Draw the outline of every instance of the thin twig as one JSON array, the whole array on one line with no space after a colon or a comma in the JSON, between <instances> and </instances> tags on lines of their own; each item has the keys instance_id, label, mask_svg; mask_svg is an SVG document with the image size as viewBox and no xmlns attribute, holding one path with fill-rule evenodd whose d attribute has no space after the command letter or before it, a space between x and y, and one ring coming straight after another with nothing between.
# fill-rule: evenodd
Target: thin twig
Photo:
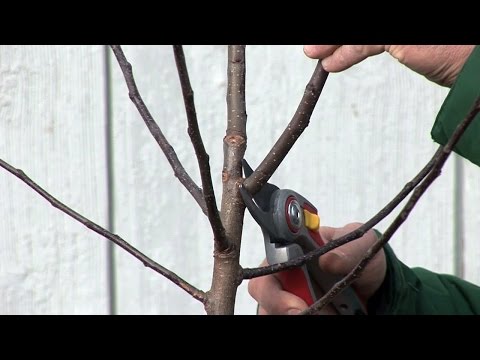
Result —
<instances>
[{"instance_id":1,"label":"thin twig","mask_svg":"<svg viewBox=\"0 0 480 360\"><path fill-rule=\"evenodd\" d=\"M225 230L221 221L219 212L217 208L216 200L212 182L209 160L209 156L206 151L203 143L198 124L194 100L194 93L190 81L184 53L182 45L173 45L174 54L178 73L181 85L184 102L187 116L188 126L188 133L192 142L198 162L202 183L203 193L206 205L208 218L214 235L215 247L215 251L225 251L228 247L228 242L225 234Z\"/></svg>"},{"instance_id":2,"label":"thin twig","mask_svg":"<svg viewBox=\"0 0 480 360\"><path fill-rule=\"evenodd\" d=\"M323 246L301 257L283 263L256 268L243 268L242 273L243 279L249 279L262 276L297 267L302 265L313 258L318 257L336 248L361 237L368 231L390 214L405 198L428 174L432 169L436 161L442 153L442 148L440 147L435 154L427 164L411 181L407 183L401 191L383 208L369 220L361 226L355 230L336 239L329 242Z\"/></svg>"},{"instance_id":3,"label":"thin twig","mask_svg":"<svg viewBox=\"0 0 480 360\"><path fill-rule=\"evenodd\" d=\"M475 117L480 111L480 96L475 102L470 112L465 118L457 127L447 143L442 149L440 156L436 160L435 165L431 171L421 184L415 189L411 197L400 213L384 233L368 250L362 259L349 274L337 283L320 299L302 313L303 315L316 314L326 305L330 303L332 299L357 279L368 264L378 251L389 241L396 231L407 218L421 197L440 174L444 165L456 144Z\"/></svg>"},{"instance_id":4,"label":"thin twig","mask_svg":"<svg viewBox=\"0 0 480 360\"><path fill-rule=\"evenodd\" d=\"M202 189L198 187L188 174L179 160L174 150L165 137L160 128L153 118L140 95L134 79L131 65L127 60L120 45L110 45L116 57L126 82L129 92L129 97L136 107L153 137L154 137L174 171L175 175L184 186L191 194L199 205L204 213L207 214L206 204L202 193Z\"/></svg>"},{"instance_id":5,"label":"thin twig","mask_svg":"<svg viewBox=\"0 0 480 360\"><path fill-rule=\"evenodd\" d=\"M252 195L259 191L263 185L267 182L291 149L299 137L309 124L310 118L316 105L329 73L323 69L320 61L319 61L306 88L301 101L292 119L273 147L255 171L244 182L245 187Z\"/></svg>"},{"instance_id":6,"label":"thin twig","mask_svg":"<svg viewBox=\"0 0 480 360\"><path fill-rule=\"evenodd\" d=\"M54 207L81 223L88 228L108 239L138 259L147 267L152 269L165 277L181 288L197 300L203 303L205 299L205 293L187 282L171 271L162 266L151 259L121 238L81 215L58 200L37 184L20 169L15 168L0 158L0 166L21 180L48 201Z\"/></svg>"}]
</instances>

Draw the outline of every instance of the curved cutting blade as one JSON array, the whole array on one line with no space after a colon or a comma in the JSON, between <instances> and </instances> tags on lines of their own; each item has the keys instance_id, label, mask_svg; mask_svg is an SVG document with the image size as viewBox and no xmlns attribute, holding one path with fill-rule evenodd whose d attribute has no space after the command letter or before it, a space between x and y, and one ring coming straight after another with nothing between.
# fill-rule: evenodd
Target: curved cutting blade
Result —
<instances>
[{"instance_id":1,"label":"curved cutting blade","mask_svg":"<svg viewBox=\"0 0 480 360\"><path fill-rule=\"evenodd\" d=\"M271 212L265 211L256 204L250 194L245 188L242 183L240 188L240 192L246 206L252 216L260 227L264 230L269 234L271 238L278 238L277 232L273 223L273 220Z\"/></svg>"},{"instance_id":2,"label":"curved cutting blade","mask_svg":"<svg viewBox=\"0 0 480 360\"><path fill-rule=\"evenodd\" d=\"M254 195L253 199L258 206L265 212L270 212L271 200L275 191L280 189L276 186L267 182L261 189L261 190ZM245 159L243 159L242 162L245 177L249 177L253 172L253 170Z\"/></svg>"}]
</instances>

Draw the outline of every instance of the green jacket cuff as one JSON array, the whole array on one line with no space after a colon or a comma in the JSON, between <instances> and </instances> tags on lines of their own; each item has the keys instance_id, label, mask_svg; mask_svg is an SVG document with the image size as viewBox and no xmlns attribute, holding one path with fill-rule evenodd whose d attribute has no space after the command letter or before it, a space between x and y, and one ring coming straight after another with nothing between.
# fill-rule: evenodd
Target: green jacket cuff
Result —
<instances>
[{"instance_id":1,"label":"green jacket cuff","mask_svg":"<svg viewBox=\"0 0 480 360\"><path fill-rule=\"evenodd\" d=\"M433 127L431 133L433 140L441 145L445 145L459 123L467 116L471 109L474 102L480 94L480 46L476 46L464 65L455 82L449 92L437 116ZM479 113L467 129L453 150L463 157L480 166L480 148L479 144L480 124L480 115Z\"/></svg>"},{"instance_id":2,"label":"green jacket cuff","mask_svg":"<svg viewBox=\"0 0 480 360\"><path fill-rule=\"evenodd\" d=\"M373 297L368 301L368 313L378 315L391 315L403 313L414 313L416 308L415 303L415 296L419 290L416 285L418 280L413 271L404 264L397 258L390 245L388 244L384 246L384 251L386 259L387 269L384 281ZM377 230L376 232L378 237L382 236Z\"/></svg>"},{"instance_id":3,"label":"green jacket cuff","mask_svg":"<svg viewBox=\"0 0 480 360\"><path fill-rule=\"evenodd\" d=\"M438 274L422 268L410 268L401 262L394 253L391 247L387 244L384 248L387 266L386 276L381 286L368 302L368 313L381 315L465 315L480 314L480 287L454 276L445 274ZM382 236L377 230L377 236Z\"/></svg>"}]
</instances>

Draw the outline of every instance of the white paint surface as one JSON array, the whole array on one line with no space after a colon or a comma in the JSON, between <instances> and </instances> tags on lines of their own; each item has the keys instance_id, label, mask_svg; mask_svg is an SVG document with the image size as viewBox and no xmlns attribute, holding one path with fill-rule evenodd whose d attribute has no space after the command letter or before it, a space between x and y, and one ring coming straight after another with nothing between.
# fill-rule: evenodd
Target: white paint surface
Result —
<instances>
[{"instance_id":1,"label":"white paint surface","mask_svg":"<svg viewBox=\"0 0 480 360\"><path fill-rule=\"evenodd\" d=\"M107 215L106 200L104 110L104 83L103 48L99 46L0 46L0 157L25 172L42 187L73 208L105 226ZM1 169L0 180L0 314L101 314L107 312L106 241L56 209L18 179Z\"/></svg>"},{"instance_id":2,"label":"white paint surface","mask_svg":"<svg viewBox=\"0 0 480 360\"><path fill-rule=\"evenodd\" d=\"M342 73L330 75L308 128L272 178L272 182L301 192L319 207L323 225L340 226L353 221L366 221L390 200L428 161L436 149L429 133L436 114L448 91L399 65L387 55L380 55ZM105 226L107 222L104 85L106 80L102 47L95 46L17 47L3 46L0 50L0 157L25 170L32 178L70 205ZM106 280L107 264L104 240L58 212L18 180L4 172L0 174L1 201L0 206L0 313L107 313L108 294ZM208 222L190 195L175 178L172 170L129 99L127 89L116 60L111 56L112 88L114 196L114 231L145 253L204 290L210 287L212 262L212 237ZM315 65L298 46L247 46L247 86L248 144L246 159L254 166L258 165L293 115ZM453 272L454 216L454 161L449 161L442 175L426 194L391 243L400 259L410 266L423 266L436 272ZM196 159L186 131L186 118L171 46L125 46L124 51L132 66L139 90L151 112L191 176L200 184ZM222 144L226 123L226 46L185 46L201 131L208 152L218 201L221 193ZM116 303L119 314L204 314L203 306L121 250L116 250ZM465 161L464 205L465 271L467 279L480 283L478 256L479 170ZM248 214L245 221L241 260L242 266L255 267L262 259L264 250L260 231ZM245 282L239 289L236 314L253 314L256 304L248 295ZM384 231L390 221L385 220L377 228Z\"/></svg>"}]
</instances>

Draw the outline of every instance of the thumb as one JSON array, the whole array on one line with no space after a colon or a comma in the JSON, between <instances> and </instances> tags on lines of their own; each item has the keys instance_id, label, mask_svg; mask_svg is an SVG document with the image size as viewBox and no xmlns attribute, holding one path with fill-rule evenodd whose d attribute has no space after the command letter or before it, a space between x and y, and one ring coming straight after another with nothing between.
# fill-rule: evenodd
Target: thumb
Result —
<instances>
[{"instance_id":1,"label":"thumb","mask_svg":"<svg viewBox=\"0 0 480 360\"><path fill-rule=\"evenodd\" d=\"M323 271L337 275L347 275L361 260L367 251L377 239L375 232L370 229L365 235L358 239L341 246L321 256L319 262ZM366 267L359 278L355 282L353 286L361 296L367 299L375 293L382 283L386 272L386 262L384 253L382 248L374 257ZM335 229L331 228L326 231L322 231L323 238L327 242L338 238L355 230L363 224L359 223L351 223L344 227Z\"/></svg>"}]
</instances>

